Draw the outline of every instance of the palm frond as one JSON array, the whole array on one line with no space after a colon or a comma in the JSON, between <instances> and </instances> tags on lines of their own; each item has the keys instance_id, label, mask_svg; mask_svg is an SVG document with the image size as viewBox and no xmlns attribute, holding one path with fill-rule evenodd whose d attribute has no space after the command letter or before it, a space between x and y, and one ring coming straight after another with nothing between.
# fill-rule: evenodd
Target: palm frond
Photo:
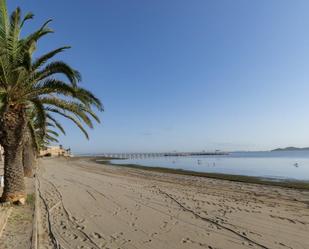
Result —
<instances>
[{"instance_id":1,"label":"palm frond","mask_svg":"<svg viewBox=\"0 0 309 249\"><path fill-rule=\"evenodd\" d=\"M54 113L58 114L68 119L69 119L80 129L87 139L89 139L89 136L87 132L83 127L83 126L75 117L64 112L60 110L61 109L47 107L46 110L47 110Z\"/></svg>"},{"instance_id":2,"label":"palm frond","mask_svg":"<svg viewBox=\"0 0 309 249\"><path fill-rule=\"evenodd\" d=\"M44 23L39 30L38 30L34 32L28 36L23 40L24 47L26 51L31 49L30 48L33 46L35 46L36 43L39 39L48 34L53 33L53 30L47 27L47 26L52 20L50 19Z\"/></svg>"},{"instance_id":3,"label":"palm frond","mask_svg":"<svg viewBox=\"0 0 309 249\"><path fill-rule=\"evenodd\" d=\"M51 135L51 134L55 136L55 137L59 137L59 135L56 131L49 129L46 130L47 134Z\"/></svg>"},{"instance_id":4,"label":"palm frond","mask_svg":"<svg viewBox=\"0 0 309 249\"><path fill-rule=\"evenodd\" d=\"M46 140L50 142L54 142L58 143L59 142L58 139L49 134L46 134L45 139L46 137Z\"/></svg>"},{"instance_id":5,"label":"palm frond","mask_svg":"<svg viewBox=\"0 0 309 249\"><path fill-rule=\"evenodd\" d=\"M8 28L9 24L7 8L6 0L1 0L0 3L0 34L1 40L5 40L8 32Z\"/></svg>"},{"instance_id":6,"label":"palm frond","mask_svg":"<svg viewBox=\"0 0 309 249\"><path fill-rule=\"evenodd\" d=\"M48 105L52 106L68 111L72 113L79 118L81 118L85 124L89 126L91 128L93 128L93 126L92 122L88 116L85 114L88 113L95 116L95 114L89 109L83 105L75 102L70 101L66 101L58 98L54 98L42 97L44 98L40 98L40 102L44 104L44 105Z\"/></svg>"},{"instance_id":7,"label":"palm frond","mask_svg":"<svg viewBox=\"0 0 309 249\"><path fill-rule=\"evenodd\" d=\"M75 89L76 94L75 96L81 101L85 104L87 104L94 105L99 111L103 111L104 109L102 102L93 94L89 91L83 88L79 87Z\"/></svg>"},{"instance_id":8,"label":"palm frond","mask_svg":"<svg viewBox=\"0 0 309 249\"><path fill-rule=\"evenodd\" d=\"M66 133L63 127L54 117L47 113L46 115L48 119L52 121L55 126L56 127L65 135Z\"/></svg>"},{"instance_id":9,"label":"palm frond","mask_svg":"<svg viewBox=\"0 0 309 249\"><path fill-rule=\"evenodd\" d=\"M37 126L42 130L43 137L46 132L46 115L43 104L41 103L39 99L32 99L31 102L32 102L35 109Z\"/></svg>"},{"instance_id":10,"label":"palm frond","mask_svg":"<svg viewBox=\"0 0 309 249\"><path fill-rule=\"evenodd\" d=\"M34 14L30 12L26 14L22 21L20 25L20 29L21 28L24 26L25 22L31 19L33 19L34 15Z\"/></svg>"},{"instance_id":11,"label":"palm frond","mask_svg":"<svg viewBox=\"0 0 309 249\"><path fill-rule=\"evenodd\" d=\"M65 96L74 96L75 94L75 89L69 85L64 82L63 81L51 78L39 82L34 86L28 90L23 97L31 98L47 94L55 93L57 94L61 94Z\"/></svg>"},{"instance_id":12,"label":"palm frond","mask_svg":"<svg viewBox=\"0 0 309 249\"><path fill-rule=\"evenodd\" d=\"M42 80L47 78L56 74L61 74L67 77L67 78L74 87L76 87L78 82L81 80L81 76L80 73L72 68L67 64L66 63L61 61L56 61L58 62L52 62L45 66L45 68L40 71L39 70L36 74L36 80Z\"/></svg>"},{"instance_id":13,"label":"palm frond","mask_svg":"<svg viewBox=\"0 0 309 249\"><path fill-rule=\"evenodd\" d=\"M70 48L70 46L64 46L49 52L38 58L33 62L32 66L32 70L36 70L37 69L57 54L66 50Z\"/></svg>"}]
</instances>

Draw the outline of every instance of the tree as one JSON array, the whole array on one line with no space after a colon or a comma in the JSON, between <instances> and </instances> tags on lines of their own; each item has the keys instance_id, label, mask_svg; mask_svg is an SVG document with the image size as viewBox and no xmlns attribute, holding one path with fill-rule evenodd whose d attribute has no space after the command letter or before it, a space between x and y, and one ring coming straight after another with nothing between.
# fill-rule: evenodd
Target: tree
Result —
<instances>
[{"instance_id":1,"label":"tree","mask_svg":"<svg viewBox=\"0 0 309 249\"><path fill-rule=\"evenodd\" d=\"M33 170L35 167L37 163L37 150L31 135L29 128L26 128L25 133L24 139L24 143L22 155L22 159L24 176L27 177L32 177L33 175Z\"/></svg>"},{"instance_id":2,"label":"tree","mask_svg":"<svg viewBox=\"0 0 309 249\"><path fill-rule=\"evenodd\" d=\"M33 109L32 111L28 112L28 125L26 130L25 137L23 152L23 168L25 177L32 177L34 172L33 171L37 164L37 159L41 149L45 149L50 143L55 142L59 143L58 138L59 134L58 131L65 135L66 134L64 129L60 122L58 121L46 110L47 114L46 115L46 123L40 122Z\"/></svg>"},{"instance_id":3,"label":"tree","mask_svg":"<svg viewBox=\"0 0 309 249\"><path fill-rule=\"evenodd\" d=\"M93 128L92 122L91 118L99 122L99 120L92 108L95 107L102 112L102 103L90 92L83 88L79 87L78 83L81 79L80 73L64 62L60 61L49 62L55 55L68 49L70 47L61 47L43 55L36 59L33 59L33 54L40 39L53 31L48 28L49 20L43 24L41 28L27 36L22 38L20 36L21 30L27 21L33 18L33 13L28 13L22 19L19 7L8 17L5 1L0 1L0 98L1 102L0 111L0 140L5 152L4 167L5 186L1 200L4 201L14 202L25 198L25 192L23 162L24 143L26 137L39 138L44 139L50 136L47 131L48 120L52 120L53 124L58 121L50 115L53 113L69 119L75 123L86 136L88 139L88 135L83 126L85 123L88 127ZM28 112L33 112L38 131L32 123L33 121L29 116ZM56 75L62 75L61 80Z\"/></svg>"},{"instance_id":4,"label":"tree","mask_svg":"<svg viewBox=\"0 0 309 249\"><path fill-rule=\"evenodd\" d=\"M25 177L33 177L34 171L37 164L37 158L41 149L51 142L58 142L57 138L59 134L49 127L55 128L56 127L65 134L63 129L59 122L55 120L50 122L47 116L46 127L40 127L41 124L39 123L34 110L30 110L27 115L28 120L28 124L25 131L23 151L23 169ZM58 127L54 125L55 121Z\"/></svg>"}]
</instances>

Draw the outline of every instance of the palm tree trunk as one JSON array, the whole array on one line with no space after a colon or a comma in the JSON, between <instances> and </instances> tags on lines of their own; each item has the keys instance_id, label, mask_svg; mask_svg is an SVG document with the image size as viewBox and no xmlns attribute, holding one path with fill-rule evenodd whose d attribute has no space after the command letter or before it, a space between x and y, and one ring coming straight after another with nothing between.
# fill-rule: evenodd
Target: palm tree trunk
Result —
<instances>
[{"instance_id":1,"label":"palm tree trunk","mask_svg":"<svg viewBox=\"0 0 309 249\"><path fill-rule=\"evenodd\" d=\"M37 162L37 155L36 150L34 146L32 137L28 128L25 133L26 133L25 138L23 149L23 164L24 176L27 177L33 177L33 172L36 166Z\"/></svg>"},{"instance_id":2,"label":"palm tree trunk","mask_svg":"<svg viewBox=\"0 0 309 249\"><path fill-rule=\"evenodd\" d=\"M0 120L0 125L1 133L0 131L1 140L4 150L5 154L4 159L4 185L3 194L1 198L1 202L12 202L10 203L19 202L24 203L25 199L25 191L24 176L22 159L23 149L23 138L26 125L26 120L25 111L23 106L16 106L12 105L7 107L2 116Z\"/></svg>"}]
</instances>

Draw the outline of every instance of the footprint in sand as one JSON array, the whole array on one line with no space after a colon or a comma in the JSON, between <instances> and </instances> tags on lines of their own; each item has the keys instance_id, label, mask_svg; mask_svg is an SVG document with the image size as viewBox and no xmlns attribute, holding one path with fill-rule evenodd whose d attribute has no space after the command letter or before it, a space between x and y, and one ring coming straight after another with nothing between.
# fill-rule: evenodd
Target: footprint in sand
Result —
<instances>
[{"instance_id":1,"label":"footprint in sand","mask_svg":"<svg viewBox=\"0 0 309 249\"><path fill-rule=\"evenodd\" d=\"M76 222L80 223L84 223L85 221L85 219L83 218L80 219Z\"/></svg>"},{"instance_id":2,"label":"footprint in sand","mask_svg":"<svg viewBox=\"0 0 309 249\"><path fill-rule=\"evenodd\" d=\"M113 242L119 240L120 238L121 240L124 234L123 232L118 232L120 233L116 233L109 236L110 237L110 241L108 242Z\"/></svg>"},{"instance_id":3,"label":"footprint in sand","mask_svg":"<svg viewBox=\"0 0 309 249\"><path fill-rule=\"evenodd\" d=\"M140 210L141 209L141 205L137 204L135 204L135 206L136 210Z\"/></svg>"},{"instance_id":4,"label":"footprint in sand","mask_svg":"<svg viewBox=\"0 0 309 249\"><path fill-rule=\"evenodd\" d=\"M80 230L84 230L86 228L83 226L78 225L77 224L76 229Z\"/></svg>"},{"instance_id":5,"label":"footprint in sand","mask_svg":"<svg viewBox=\"0 0 309 249\"><path fill-rule=\"evenodd\" d=\"M93 234L92 232L92 237L96 239L101 239L102 237L99 233L95 232Z\"/></svg>"},{"instance_id":6,"label":"footprint in sand","mask_svg":"<svg viewBox=\"0 0 309 249\"><path fill-rule=\"evenodd\" d=\"M72 218L75 222L79 223L83 223L85 220L86 219L82 218L79 219L74 216L72 216Z\"/></svg>"},{"instance_id":7,"label":"footprint in sand","mask_svg":"<svg viewBox=\"0 0 309 249\"><path fill-rule=\"evenodd\" d=\"M145 244L152 242L152 239L150 239L142 242Z\"/></svg>"},{"instance_id":8,"label":"footprint in sand","mask_svg":"<svg viewBox=\"0 0 309 249\"><path fill-rule=\"evenodd\" d=\"M160 227L160 229L165 229L167 227L168 223L167 221L163 221L163 223Z\"/></svg>"},{"instance_id":9,"label":"footprint in sand","mask_svg":"<svg viewBox=\"0 0 309 249\"><path fill-rule=\"evenodd\" d=\"M153 238L157 235L159 234L157 232L153 232L150 236L152 238Z\"/></svg>"},{"instance_id":10,"label":"footprint in sand","mask_svg":"<svg viewBox=\"0 0 309 249\"><path fill-rule=\"evenodd\" d=\"M74 240L78 239L78 236L76 234L72 234L71 233L70 238Z\"/></svg>"},{"instance_id":11,"label":"footprint in sand","mask_svg":"<svg viewBox=\"0 0 309 249\"><path fill-rule=\"evenodd\" d=\"M180 241L183 243L186 243L191 242L190 238L184 238Z\"/></svg>"}]
</instances>

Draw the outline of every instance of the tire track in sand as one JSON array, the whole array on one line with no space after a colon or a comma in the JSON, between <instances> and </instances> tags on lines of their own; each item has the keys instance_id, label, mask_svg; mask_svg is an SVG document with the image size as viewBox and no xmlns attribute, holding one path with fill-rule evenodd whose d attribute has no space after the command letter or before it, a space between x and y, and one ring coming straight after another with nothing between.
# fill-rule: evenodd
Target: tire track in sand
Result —
<instances>
[{"instance_id":1,"label":"tire track in sand","mask_svg":"<svg viewBox=\"0 0 309 249\"><path fill-rule=\"evenodd\" d=\"M103 237L95 234L92 236L96 239L100 239L101 243L100 245L89 235L84 231L85 227L81 225L82 221L79 221L74 217L69 212L64 205L62 195L54 184L50 181L46 179L42 176L40 176L41 180L44 181L44 185L47 189L42 190L41 183L39 179L39 194L44 206L44 211L46 214L48 229L48 235L52 242L53 248L58 249L69 249L73 248L94 249L100 249L104 248L106 243ZM72 244L72 240L76 242Z\"/></svg>"}]
</instances>

